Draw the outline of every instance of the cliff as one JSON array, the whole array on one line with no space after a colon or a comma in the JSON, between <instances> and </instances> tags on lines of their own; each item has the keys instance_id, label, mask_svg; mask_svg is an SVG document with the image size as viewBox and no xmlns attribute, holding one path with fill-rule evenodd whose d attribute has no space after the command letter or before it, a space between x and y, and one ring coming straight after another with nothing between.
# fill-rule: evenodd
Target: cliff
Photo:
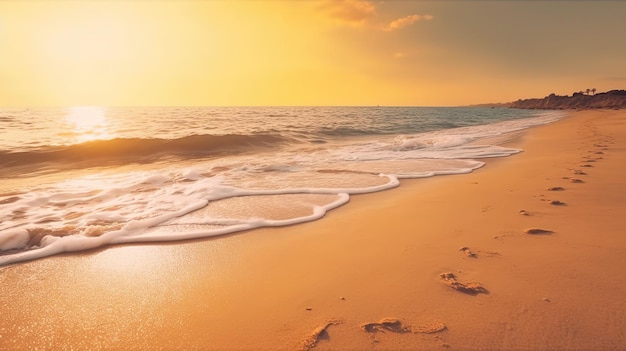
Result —
<instances>
[{"instance_id":1,"label":"cliff","mask_svg":"<svg viewBox=\"0 0 626 351\"><path fill-rule=\"evenodd\" d=\"M571 96L561 96L553 94L540 99L521 99L509 104L509 107L527 109L599 109L601 108L616 109L626 108L626 90L613 90L603 93L599 93L592 95L588 95L581 93L575 93Z\"/></svg>"}]
</instances>

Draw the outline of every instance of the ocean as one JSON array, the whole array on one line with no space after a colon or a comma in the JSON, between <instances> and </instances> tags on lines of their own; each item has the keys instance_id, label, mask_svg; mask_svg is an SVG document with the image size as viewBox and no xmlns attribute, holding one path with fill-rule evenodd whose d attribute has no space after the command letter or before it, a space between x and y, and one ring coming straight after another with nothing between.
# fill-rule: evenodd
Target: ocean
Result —
<instances>
[{"instance_id":1,"label":"ocean","mask_svg":"<svg viewBox=\"0 0 626 351\"><path fill-rule=\"evenodd\" d=\"M398 187L401 179L468 173L484 165L483 158L512 156L521 150L492 145L493 138L558 120L563 112L504 108L462 107L140 107L135 108L73 107L69 108L0 108L0 266L70 252L75 252L117 244L175 241L216 236L262 227L291 225L322 218L328 211L348 203L351 195L381 191Z\"/></svg>"}]
</instances>

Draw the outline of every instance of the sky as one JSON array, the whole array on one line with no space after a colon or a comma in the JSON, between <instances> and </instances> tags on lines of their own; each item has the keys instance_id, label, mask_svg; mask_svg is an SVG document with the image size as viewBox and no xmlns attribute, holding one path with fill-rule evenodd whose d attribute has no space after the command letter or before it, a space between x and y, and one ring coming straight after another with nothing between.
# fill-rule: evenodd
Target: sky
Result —
<instances>
[{"instance_id":1,"label":"sky","mask_svg":"<svg viewBox=\"0 0 626 351\"><path fill-rule=\"evenodd\" d=\"M594 88L600 91L626 88L626 1L508 1L434 0L430 1L300 0L282 0L108 1L0 0L0 106L239 106L356 105L449 106L512 101L521 98L542 97L550 94L569 95L576 91Z\"/></svg>"}]
</instances>

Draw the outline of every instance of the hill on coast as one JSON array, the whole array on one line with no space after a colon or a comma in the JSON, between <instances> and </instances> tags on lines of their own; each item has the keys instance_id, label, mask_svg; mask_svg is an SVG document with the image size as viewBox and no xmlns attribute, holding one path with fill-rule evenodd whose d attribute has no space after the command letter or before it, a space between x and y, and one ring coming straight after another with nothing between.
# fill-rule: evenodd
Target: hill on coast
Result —
<instances>
[{"instance_id":1,"label":"hill on coast","mask_svg":"<svg viewBox=\"0 0 626 351\"><path fill-rule=\"evenodd\" d=\"M607 92L590 95L582 92L577 92L570 96L560 96L555 94L551 94L543 98L521 99L506 105L509 107L527 109L617 109L626 108L626 90L612 90Z\"/></svg>"}]
</instances>

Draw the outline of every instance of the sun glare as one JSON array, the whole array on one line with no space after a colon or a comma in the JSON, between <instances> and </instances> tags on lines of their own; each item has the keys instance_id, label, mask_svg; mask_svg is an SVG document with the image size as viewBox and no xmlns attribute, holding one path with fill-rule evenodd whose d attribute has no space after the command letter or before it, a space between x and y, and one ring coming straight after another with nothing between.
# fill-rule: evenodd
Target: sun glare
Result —
<instances>
[{"instance_id":1,"label":"sun glare","mask_svg":"<svg viewBox=\"0 0 626 351\"><path fill-rule=\"evenodd\" d=\"M72 107L68 109L68 113L66 116L66 121L69 125L73 134L78 142L83 142L104 139L108 139L109 135L107 131L107 122L104 109L99 107L80 106L82 107Z\"/></svg>"}]
</instances>

